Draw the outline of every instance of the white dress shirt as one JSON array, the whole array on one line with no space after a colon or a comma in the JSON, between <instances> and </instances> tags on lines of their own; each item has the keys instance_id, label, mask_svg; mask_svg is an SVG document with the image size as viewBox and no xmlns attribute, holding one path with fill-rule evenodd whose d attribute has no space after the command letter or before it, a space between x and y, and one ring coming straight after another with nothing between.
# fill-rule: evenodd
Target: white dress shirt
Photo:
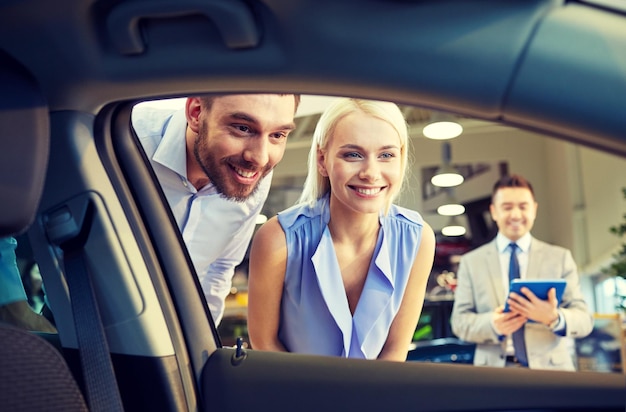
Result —
<instances>
[{"instance_id":1,"label":"white dress shirt","mask_svg":"<svg viewBox=\"0 0 626 412\"><path fill-rule=\"evenodd\" d=\"M224 312L225 300L230 291L235 268L243 260L253 233L257 216L260 212L267 197L271 184L272 172L260 182L258 190L244 202L237 202L223 198L211 182L198 190L187 180L185 135L187 124L184 110L176 111L159 109L139 108L133 111L132 121L136 132L152 164L185 242L197 273L211 313L217 326L221 320Z\"/></svg>"},{"instance_id":2,"label":"white dress shirt","mask_svg":"<svg viewBox=\"0 0 626 412\"><path fill-rule=\"evenodd\" d=\"M502 278L505 293L506 293L505 297L508 296L510 282L509 277L510 250L509 246L512 241L500 233L498 233L496 239L496 243L499 255ZM528 266L529 252L532 238L529 232L516 241L518 248L516 255L518 260L520 271L520 279L525 279Z\"/></svg>"}]
</instances>

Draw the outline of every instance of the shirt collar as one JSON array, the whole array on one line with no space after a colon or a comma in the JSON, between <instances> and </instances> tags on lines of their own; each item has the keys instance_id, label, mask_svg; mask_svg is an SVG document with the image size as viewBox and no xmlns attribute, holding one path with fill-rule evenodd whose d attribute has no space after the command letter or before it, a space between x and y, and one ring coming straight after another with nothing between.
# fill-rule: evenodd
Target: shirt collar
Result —
<instances>
[{"instance_id":1,"label":"shirt collar","mask_svg":"<svg viewBox=\"0 0 626 412\"><path fill-rule=\"evenodd\" d=\"M186 137L187 122L184 109L182 109L173 113L170 121L165 130L161 141L153 156L154 161L172 170L181 176L187 178Z\"/></svg>"},{"instance_id":2,"label":"shirt collar","mask_svg":"<svg viewBox=\"0 0 626 412\"><path fill-rule=\"evenodd\" d=\"M496 239L497 250L501 253L508 252L509 245L512 241L502 234L503 233L498 232ZM529 252L530 245L532 238L530 231L523 236L515 242L522 252L527 253Z\"/></svg>"}]
</instances>

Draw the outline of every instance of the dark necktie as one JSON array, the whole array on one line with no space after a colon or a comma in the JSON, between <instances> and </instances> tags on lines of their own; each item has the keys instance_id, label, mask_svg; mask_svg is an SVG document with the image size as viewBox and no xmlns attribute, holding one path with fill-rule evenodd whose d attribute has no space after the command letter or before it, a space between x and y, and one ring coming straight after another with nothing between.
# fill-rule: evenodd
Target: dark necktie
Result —
<instances>
[{"instance_id":1,"label":"dark necktie","mask_svg":"<svg viewBox=\"0 0 626 412\"><path fill-rule=\"evenodd\" d=\"M515 354L515 356L520 363L525 366L528 366L524 336L524 326L513 333L512 337ZM509 269L509 279L510 283L514 279L520 278L520 273L519 264L516 253L519 247L514 242L509 245L511 251Z\"/></svg>"}]
</instances>

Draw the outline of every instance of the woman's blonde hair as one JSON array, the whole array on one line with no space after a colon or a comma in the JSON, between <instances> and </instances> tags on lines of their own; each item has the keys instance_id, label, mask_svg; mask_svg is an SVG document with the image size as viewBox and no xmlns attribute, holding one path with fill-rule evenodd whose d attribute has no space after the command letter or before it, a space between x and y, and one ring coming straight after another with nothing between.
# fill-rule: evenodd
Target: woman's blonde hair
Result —
<instances>
[{"instance_id":1,"label":"woman's blonde hair","mask_svg":"<svg viewBox=\"0 0 626 412\"><path fill-rule=\"evenodd\" d=\"M329 105L319 119L314 132L308 160L308 172L302 193L297 203L305 203L313 206L317 200L326 195L330 190L330 182L329 178L321 175L318 170L317 160L318 150L325 151L339 121L349 114L360 111L365 114L385 121L395 129L400 139L401 149L401 180L404 184L408 160L408 129L406 121L401 111L397 105L390 102L349 98L338 98ZM400 192L401 184L399 189L392 195L385 209L385 214Z\"/></svg>"}]
</instances>

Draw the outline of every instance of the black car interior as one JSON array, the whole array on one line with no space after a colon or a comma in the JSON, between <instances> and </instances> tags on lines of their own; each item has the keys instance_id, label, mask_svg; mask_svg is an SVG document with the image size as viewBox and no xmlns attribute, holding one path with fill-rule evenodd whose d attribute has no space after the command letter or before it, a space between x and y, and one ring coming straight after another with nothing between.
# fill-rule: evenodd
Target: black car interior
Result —
<instances>
[{"instance_id":1,"label":"black car interior","mask_svg":"<svg viewBox=\"0 0 626 412\"><path fill-rule=\"evenodd\" d=\"M626 157L625 79L626 15L583 3L533 0L431 1L287 1L80 1L61 2L38 2L40 15L64 15L54 26L30 24L20 44L0 43L0 236L28 234L50 291L60 335L36 335L0 325L0 409L15 410L89 410L324 411L328 410L479 411L569 411L574 410L623 411L626 401L623 376L593 373L593 380L575 373L522 370L514 372L450 364L374 362L237 349L222 347L182 241L130 125L131 107L148 97L177 97L197 92L296 92L316 94L363 96L431 107L550 133L555 136ZM70 56L31 52L48 36L47 51L67 41L74 45ZM2 21L28 14L29 2L10 2ZM354 8L381 19L369 21L354 16ZM13 26L0 24L0 39L10 37ZM62 24L76 15L92 24ZM39 378L36 394L29 395L33 373ZM441 27L443 19L456 22L453 29Z\"/></svg>"}]
</instances>

